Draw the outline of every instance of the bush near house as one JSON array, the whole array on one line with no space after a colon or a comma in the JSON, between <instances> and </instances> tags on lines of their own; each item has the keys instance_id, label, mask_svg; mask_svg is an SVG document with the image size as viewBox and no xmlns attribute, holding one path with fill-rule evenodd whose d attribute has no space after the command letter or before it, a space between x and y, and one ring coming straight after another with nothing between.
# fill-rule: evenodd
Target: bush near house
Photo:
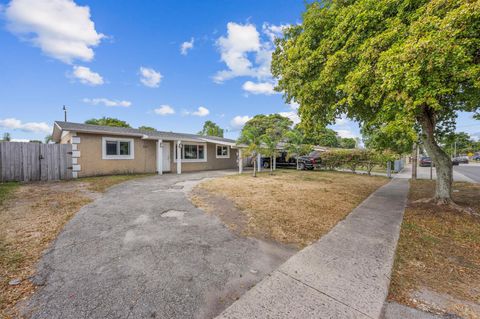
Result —
<instances>
[{"instance_id":1,"label":"bush near house","mask_svg":"<svg viewBox=\"0 0 480 319\"><path fill-rule=\"evenodd\" d=\"M342 167L346 167L354 172L360 167L366 170L369 175L375 166L386 167L388 161L394 161L397 157L394 153L387 151L380 152L378 151L362 149L354 149L352 150L331 150L322 154L322 165L329 170L334 170Z\"/></svg>"}]
</instances>

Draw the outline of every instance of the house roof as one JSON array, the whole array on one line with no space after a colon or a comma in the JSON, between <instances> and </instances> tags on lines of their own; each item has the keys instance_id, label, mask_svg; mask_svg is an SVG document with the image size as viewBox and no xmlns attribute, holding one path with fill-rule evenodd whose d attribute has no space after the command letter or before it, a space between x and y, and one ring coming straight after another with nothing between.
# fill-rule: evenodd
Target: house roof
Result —
<instances>
[{"instance_id":1,"label":"house roof","mask_svg":"<svg viewBox=\"0 0 480 319\"><path fill-rule=\"evenodd\" d=\"M106 135L114 135L139 137L144 139L179 140L185 141L208 142L233 146L237 143L235 140L212 136L204 136L195 134L159 131L141 130L132 128L116 127L95 125L69 122L55 121L52 137L55 142L59 142L63 131L81 132L86 133Z\"/></svg>"}]
</instances>

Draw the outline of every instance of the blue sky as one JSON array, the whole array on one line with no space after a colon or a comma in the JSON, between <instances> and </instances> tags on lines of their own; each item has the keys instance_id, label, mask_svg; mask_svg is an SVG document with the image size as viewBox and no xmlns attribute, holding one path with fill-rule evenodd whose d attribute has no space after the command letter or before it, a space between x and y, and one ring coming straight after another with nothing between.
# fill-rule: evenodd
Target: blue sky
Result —
<instances>
[{"instance_id":1,"label":"blue sky","mask_svg":"<svg viewBox=\"0 0 480 319\"><path fill-rule=\"evenodd\" d=\"M273 45L271 39L281 31L281 26L299 22L304 6L304 0L253 1L138 1L22 0L0 1L1 10L0 23L0 133L10 132L14 139L43 139L49 132L54 120L63 120L62 105L68 106L68 121L81 122L94 117L109 116L125 120L133 126L147 125L162 130L194 133L200 130L205 120L212 120L227 130L226 137L237 137L242 124L255 114L281 113L295 119L295 105L286 105L280 95L272 92L274 82L269 71L269 58ZM340 120L334 128L343 136L359 136L358 125L347 120ZM480 135L478 123L471 119L471 114L462 114L459 129Z\"/></svg>"}]
</instances>

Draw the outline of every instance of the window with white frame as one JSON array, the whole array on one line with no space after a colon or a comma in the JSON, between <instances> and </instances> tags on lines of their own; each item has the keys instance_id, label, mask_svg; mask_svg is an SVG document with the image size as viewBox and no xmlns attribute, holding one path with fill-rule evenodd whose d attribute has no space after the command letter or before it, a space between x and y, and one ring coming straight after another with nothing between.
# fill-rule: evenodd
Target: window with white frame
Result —
<instances>
[{"instance_id":1,"label":"window with white frame","mask_svg":"<svg viewBox=\"0 0 480 319\"><path fill-rule=\"evenodd\" d=\"M226 145L216 145L216 158L230 158L230 147Z\"/></svg>"},{"instance_id":2,"label":"window with white frame","mask_svg":"<svg viewBox=\"0 0 480 319\"><path fill-rule=\"evenodd\" d=\"M183 143L181 149L181 157L182 161L189 162L202 162L206 161L206 144L194 143ZM177 159L177 147L175 147L175 155L174 160L176 163Z\"/></svg>"},{"instance_id":3,"label":"window with white frame","mask_svg":"<svg viewBox=\"0 0 480 319\"><path fill-rule=\"evenodd\" d=\"M134 159L134 139L126 138L104 137L102 139L102 159Z\"/></svg>"}]
</instances>

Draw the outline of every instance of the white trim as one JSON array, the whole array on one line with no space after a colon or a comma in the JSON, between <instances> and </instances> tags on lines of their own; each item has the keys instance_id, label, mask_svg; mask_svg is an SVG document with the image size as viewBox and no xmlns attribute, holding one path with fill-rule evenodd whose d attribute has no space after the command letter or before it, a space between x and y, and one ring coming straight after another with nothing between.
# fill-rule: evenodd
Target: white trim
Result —
<instances>
[{"instance_id":1,"label":"white trim","mask_svg":"<svg viewBox=\"0 0 480 319\"><path fill-rule=\"evenodd\" d=\"M73 136L72 139L71 143L74 144L79 144L81 142L81 138L76 136Z\"/></svg>"},{"instance_id":2,"label":"white trim","mask_svg":"<svg viewBox=\"0 0 480 319\"><path fill-rule=\"evenodd\" d=\"M215 147L215 154L217 159L229 159L230 157L230 146L228 145L216 144ZM218 147L227 147L227 154L226 156L218 155Z\"/></svg>"},{"instance_id":3,"label":"white trim","mask_svg":"<svg viewBox=\"0 0 480 319\"><path fill-rule=\"evenodd\" d=\"M72 158L72 164L78 164L78 158Z\"/></svg>"},{"instance_id":4,"label":"white trim","mask_svg":"<svg viewBox=\"0 0 480 319\"><path fill-rule=\"evenodd\" d=\"M78 149L78 145L76 144L71 144L72 148L72 151L77 151Z\"/></svg>"},{"instance_id":5,"label":"white trim","mask_svg":"<svg viewBox=\"0 0 480 319\"><path fill-rule=\"evenodd\" d=\"M82 155L81 154L79 150L72 150L72 158L78 158Z\"/></svg>"},{"instance_id":6,"label":"white trim","mask_svg":"<svg viewBox=\"0 0 480 319\"><path fill-rule=\"evenodd\" d=\"M74 171L73 173L72 171L72 178L76 179L77 177L78 179L78 172Z\"/></svg>"},{"instance_id":7,"label":"white trim","mask_svg":"<svg viewBox=\"0 0 480 319\"><path fill-rule=\"evenodd\" d=\"M132 138L128 138L108 137L102 137L102 159L105 160L130 160L134 159L134 139ZM107 155L106 152L106 141L128 142L130 142L130 154L128 155Z\"/></svg>"},{"instance_id":8,"label":"white trim","mask_svg":"<svg viewBox=\"0 0 480 319\"><path fill-rule=\"evenodd\" d=\"M81 165L75 164L76 165L72 165L72 170L75 172L81 171Z\"/></svg>"},{"instance_id":9,"label":"white trim","mask_svg":"<svg viewBox=\"0 0 480 319\"><path fill-rule=\"evenodd\" d=\"M181 151L184 158L184 153L185 145L203 145L204 147L204 159L189 159L181 158L181 162L184 163L184 162L188 163L193 162L207 162L207 143L191 142L177 141L179 142L176 142L181 144ZM174 156L174 163L177 163L178 153L177 156Z\"/></svg>"}]
</instances>

